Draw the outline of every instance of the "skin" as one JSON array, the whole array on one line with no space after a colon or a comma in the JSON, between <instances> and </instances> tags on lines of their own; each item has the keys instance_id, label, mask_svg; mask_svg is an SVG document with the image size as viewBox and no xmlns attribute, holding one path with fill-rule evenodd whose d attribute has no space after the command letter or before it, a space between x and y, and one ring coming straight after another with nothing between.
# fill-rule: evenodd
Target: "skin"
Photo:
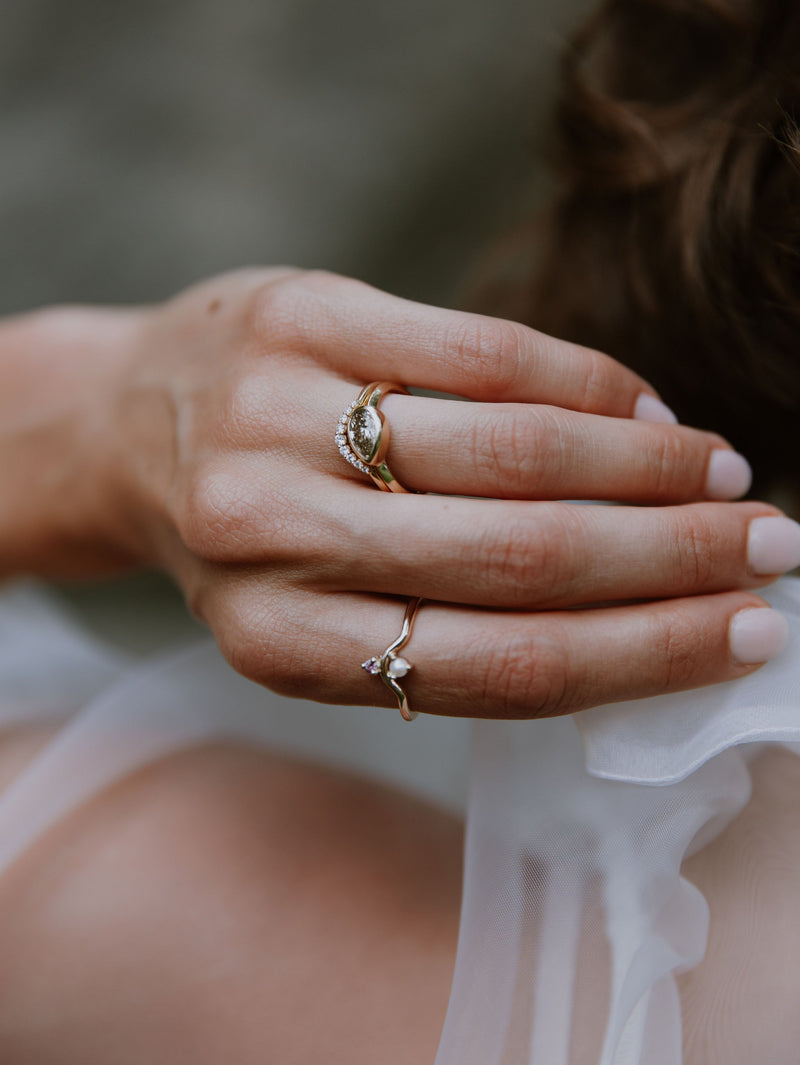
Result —
<instances>
[{"instance_id":1,"label":"skin","mask_svg":"<svg viewBox=\"0 0 800 1065\"><path fill-rule=\"evenodd\" d=\"M462 829L458 819L406 794L365 780L244 747L216 745L185 751L129 776L58 823L0 877L0 1060L11 1065L140 1065L151 1060L190 1065L261 1065L268 1061L315 1065L322 1058L337 1065L417 1065L434 1060L447 1004L455 956L460 892Z\"/></svg>"},{"instance_id":2,"label":"skin","mask_svg":"<svg viewBox=\"0 0 800 1065\"><path fill-rule=\"evenodd\" d=\"M408 303L335 275L289 270L247 270L206 281L160 306L130 310L58 308L6 320L0 328L0 501L0 552L5 574L92 575L140 565L162 567L180 584L194 613L208 624L235 669L278 692L331 702L393 705L390 692L358 668L341 668L384 649L398 633L403 598L426 595L408 651L415 668L404 683L413 708L429 713L528 718L731 679L759 667L734 662L728 643L729 621L742 608L765 605L750 591L772 578L748 572L745 551L749 521L778 511L766 504L709 502L705 485L711 453L729 445L711 433L631 418L646 382L607 357L506 322ZM393 431L388 458L397 477L418 495L382 494L340 458L332 439L337 418L366 380L388 379L473 399L474 403L391 395L382 406ZM611 499L622 506L574 506L559 499Z\"/></svg>"}]
</instances>

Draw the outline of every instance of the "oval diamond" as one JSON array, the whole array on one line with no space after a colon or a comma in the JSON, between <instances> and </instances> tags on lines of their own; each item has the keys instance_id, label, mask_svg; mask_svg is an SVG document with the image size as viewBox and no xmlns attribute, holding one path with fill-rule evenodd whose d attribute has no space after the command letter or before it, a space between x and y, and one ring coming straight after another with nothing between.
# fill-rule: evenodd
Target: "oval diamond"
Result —
<instances>
[{"instance_id":1,"label":"oval diamond","mask_svg":"<svg viewBox=\"0 0 800 1065\"><path fill-rule=\"evenodd\" d=\"M352 448L364 462L369 463L377 452L380 443L382 424L379 413L375 408L368 406L356 408L349 419L347 429L347 438Z\"/></svg>"}]
</instances>

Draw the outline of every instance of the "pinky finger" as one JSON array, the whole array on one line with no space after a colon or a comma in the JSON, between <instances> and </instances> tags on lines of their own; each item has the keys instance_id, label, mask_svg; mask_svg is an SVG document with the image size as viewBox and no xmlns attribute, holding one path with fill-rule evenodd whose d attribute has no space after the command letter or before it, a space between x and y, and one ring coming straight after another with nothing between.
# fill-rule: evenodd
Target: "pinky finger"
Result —
<instances>
[{"instance_id":1,"label":"pinky finger","mask_svg":"<svg viewBox=\"0 0 800 1065\"><path fill-rule=\"evenodd\" d=\"M593 609L529 613L494 612L423 601L410 639L401 653L414 667L401 682L412 710L440 715L484 718L521 719L561 715L607 703L691 689L743 677L782 651L788 640L788 622L761 599L747 592L728 593ZM248 627L246 654L239 645L229 657L241 672L279 692L331 703L393 706L393 696L378 679L359 667L370 656L380 654L399 636L405 602L399 599L353 595L332 596L323 610L317 595L293 595L289 625L271 616L268 628Z\"/></svg>"}]
</instances>

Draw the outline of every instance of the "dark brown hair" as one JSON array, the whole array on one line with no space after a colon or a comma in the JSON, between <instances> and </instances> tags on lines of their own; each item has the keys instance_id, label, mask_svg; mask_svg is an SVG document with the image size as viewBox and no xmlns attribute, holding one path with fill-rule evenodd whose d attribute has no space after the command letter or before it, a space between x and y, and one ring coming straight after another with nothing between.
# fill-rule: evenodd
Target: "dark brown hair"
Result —
<instances>
[{"instance_id":1,"label":"dark brown hair","mask_svg":"<svg viewBox=\"0 0 800 1065\"><path fill-rule=\"evenodd\" d=\"M542 260L524 283L504 287L506 298L492 309L551 333L605 350L649 378L684 422L719 430L754 463L760 493L777 479L797 477L800 397L800 0L607 0L573 40L563 60L562 90L556 113L555 136L560 195L550 217Z\"/></svg>"}]
</instances>

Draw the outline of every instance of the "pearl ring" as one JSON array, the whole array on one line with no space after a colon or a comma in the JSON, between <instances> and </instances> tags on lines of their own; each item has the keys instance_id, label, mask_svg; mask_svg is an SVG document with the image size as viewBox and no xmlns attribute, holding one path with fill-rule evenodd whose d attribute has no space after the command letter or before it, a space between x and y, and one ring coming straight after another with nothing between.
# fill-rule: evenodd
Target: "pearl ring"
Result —
<instances>
[{"instance_id":1,"label":"pearl ring","mask_svg":"<svg viewBox=\"0 0 800 1065\"><path fill-rule=\"evenodd\" d=\"M407 721L413 721L418 716L416 712L410 710L405 694L398 681L410 671L412 666L406 659L395 654L404 645L410 637L415 615L422 598L412 598L407 604L399 637L380 655L371 657L362 663L362 669L373 675L379 675L382 681L396 696L402 717Z\"/></svg>"}]
</instances>

